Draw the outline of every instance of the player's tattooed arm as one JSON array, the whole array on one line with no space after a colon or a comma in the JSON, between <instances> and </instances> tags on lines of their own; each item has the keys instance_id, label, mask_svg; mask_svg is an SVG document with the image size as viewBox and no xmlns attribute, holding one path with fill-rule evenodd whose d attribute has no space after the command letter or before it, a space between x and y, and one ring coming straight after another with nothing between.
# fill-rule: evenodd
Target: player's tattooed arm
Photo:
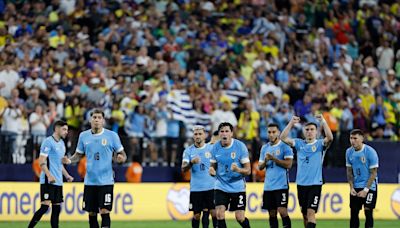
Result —
<instances>
[{"instance_id":1,"label":"player's tattooed arm","mask_svg":"<svg viewBox=\"0 0 400 228\"><path fill-rule=\"evenodd\" d=\"M243 175L250 175L251 173L251 167L250 162L247 162L243 164L244 167L243 168L239 168L236 163L232 163L231 168L232 171L239 173Z\"/></svg>"},{"instance_id":2,"label":"player's tattooed arm","mask_svg":"<svg viewBox=\"0 0 400 228\"><path fill-rule=\"evenodd\" d=\"M182 163L182 164L181 168L182 172L187 172L190 168L191 170L191 164L185 161Z\"/></svg>"},{"instance_id":3,"label":"player's tattooed arm","mask_svg":"<svg viewBox=\"0 0 400 228\"><path fill-rule=\"evenodd\" d=\"M354 179L352 167L348 167L346 168L347 174L347 176L348 182L350 186L350 194L354 196L357 194L357 193L354 188Z\"/></svg>"},{"instance_id":4,"label":"player's tattooed arm","mask_svg":"<svg viewBox=\"0 0 400 228\"><path fill-rule=\"evenodd\" d=\"M69 158L65 156L64 158L63 156L62 163L65 164L69 164L78 162L78 161L85 155L77 152L75 152L73 156Z\"/></svg>"},{"instance_id":5,"label":"player's tattooed arm","mask_svg":"<svg viewBox=\"0 0 400 228\"><path fill-rule=\"evenodd\" d=\"M368 188L368 190L371 186L373 182L376 178L377 174L377 168L368 169L370 170L370 176L368 180L366 188Z\"/></svg>"},{"instance_id":6,"label":"player's tattooed arm","mask_svg":"<svg viewBox=\"0 0 400 228\"><path fill-rule=\"evenodd\" d=\"M47 177L48 178L48 182L50 183L54 183L55 181L55 179L51 174L47 166L47 156L40 155L39 157L39 161L40 167L43 171Z\"/></svg>"},{"instance_id":7,"label":"player's tattooed arm","mask_svg":"<svg viewBox=\"0 0 400 228\"><path fill-rule=\"evenodd\" d=\"M280 136L280 139L285 143L292 147L294 146L294 140L291 138L289 136L290 131L295 124L300 122L300 117L295 116L294 115L288 124L282 132Z\"/></svg>"},{"instance_id":8,"label":"player's tattooed arm","mask_svg":"<svg viewBox=\"0 0 400 228\"><path fill-rule=\"evenodd\" d=\"M322 114L319 114L315 117L319 120L322 127L324 131L325 136L324 141L324 146L327 147L330 145L333 140L333 136L332 132L329 127L327 123Z\"/></svg>"}]
</instances>

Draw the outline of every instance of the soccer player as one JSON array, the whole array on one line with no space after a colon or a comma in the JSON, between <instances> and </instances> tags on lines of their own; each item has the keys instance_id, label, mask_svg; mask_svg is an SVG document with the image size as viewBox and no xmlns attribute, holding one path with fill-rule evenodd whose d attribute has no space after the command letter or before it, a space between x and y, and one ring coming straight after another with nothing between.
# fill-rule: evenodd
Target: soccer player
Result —
<instances>
[{"instance_id":1,"label":"soccer player","mask_svg":"<svg viewBox=\"0 0 400 228\"><path fill-rule=\"evenodd\" d=\"M238 140L233 138L233 125L227 122L223 122L218 126L219 138L220 140L214 144L211 154L211 166L209 170L211 176L216 176L215 190L214 195L214 200L216 208L216 213L218 221L217 228L226 228L225 215L225 210L235 211L235 218L242 227L250 227L249 220L245 217L246 199L246 193L245 176L251 174L251 169L248 151L244 143Z\"/></svg>"},{"instance_id":2,"label":"soccer player","mask_svg":"<svg viewBox=\"0 0 400 228\"><path fill-rule=\"evenodd\" d=\"M68 126L66 122L58 120L54 123L53 128L54 132L51 136L46 138L42 143L40 150L39 163L42 170L40 176L40 182L41 186L40 190L41 200L41 206L35 213L28 226L30 228L35 226L39 222L41 218L48 210L50 203L52 204L51 223L51 227L58 227L59 223L59 216L61 208L60 204L63 202L63 191L62 187L63 183L63 174L66 179L69 182L73 181L73 177L71 177L65 169L61 161L65 155L66 151L64 140L68 133Z\"/></svg>"},{"instance_id":3,"label":"soccer player","mask_svg":"<svg viewBox=\"0 0 400 228\"><path fill-rule=\"evenodd\" d=\"M215 177L210 176L209 172L212 144L205 144L206 134L204 126L193 126L193 134L194 144L184 150L182 164L182 172L185 172L191 169L190 192L190 199L189 210L194 212L194 215L192 219L192 227L197 228L199 227L201 212L203 212L202 223L202 227L204 228L209 226L209 215L211 211L213 221L213 225L215 228L217 222L214 203L214 193Z\"/></svg>"},{"instance_id":4,"label":"soccer player","mask_svg":"<svg viewBox=\"0 0 400 228\"><path fill-rule=\"evenodd\" d=\"M300 118L294 115L288 124L281 134L280 139L291 147L295 147L297 154L297 173L296 178L298 198L299 203L303 216L304 226L307 228L311 228L316 227L316 221L315 214L317 213L318 209L323 181L322 172L324 156L328 147L333 140L333 136L331 131L322 115L316 115L316 120L319 121L323 129L325 136L323 139L317 139L317 124L312 122L306 123L303 128L304 140L297 138L293 139L287 136L294 125L300 122Z\"/></svg>"},{"instance_id":5,"label":"soccer player","mask_svg":"<svg viewBox=\"0 0 400 228\"><path fill-rule=\"evenodd\" d=\"M350 205L351 211L350 228L359 228L359 212L364 204L364 211L366 219L365 223L365 227L371 228L374 226L373 211L375 207L377 199L377 170L379 165L377 152L370 146L363 143L364 135L360 129L353 129L350 134L350 139L351 147L346 150L346 158L347 176L350 187Z\"/></svg>"},{"instance_id":6,"label":"soccer player","mask_svg":"<svg viewBox=\"0 0 400 228\"><path fill-rule=\"evenodd\" d=\"M101 228L110 227L111 222L109 213L112 209L113 199L114 175L112 167L113 155L117 154L116 159L117 163L124 163L126 160L126 155L118 135L114 132L107 129L103 128L105 122L103 110L95 109L91 113L91 129L82 132L79 136L78 143L75 154L69 159L65 156L63 159L64 164L76 163L85 155L87 159L87 169L84 181L83 209L89 213L89 223L91 228L95 228L99 227L97 220L97 213L100 212L102 219Z\"/></svg>"},{"instance_id":7,"label":"soccer player","mask_svg":"<svg viewBox=\"0 0 400 228\"><path fill-rule=\"evenodd\" d=\"M266 168L266 172L264 185L263 204L262 208L268 210L269 214L269 223L271 228L278 228L277 211L281 215L283 227L287 228L291 227L291 221L288 215L287 209L289 192L289 186L288 169L291 169L293 158L293 151L288 145L282 142L279 138L280 133L278 125L274 123L270 123L267 128L269 142L261 148L260 156L258 165L260 170Z\"/></svg>"}]
</instances>

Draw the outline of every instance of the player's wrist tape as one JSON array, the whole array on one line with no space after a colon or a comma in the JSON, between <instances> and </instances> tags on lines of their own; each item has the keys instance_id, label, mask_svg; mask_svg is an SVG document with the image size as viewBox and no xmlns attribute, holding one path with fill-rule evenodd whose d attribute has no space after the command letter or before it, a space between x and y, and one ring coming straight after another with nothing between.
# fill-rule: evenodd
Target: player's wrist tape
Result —
<instances>
[{"instance_id":1,"label":"player's wrist tape","mask_svg":"<svg viewBox=\"0 0 400 228\"><path fill-rule=\"evenodd\" d=\"M363 191L368 192L369 192L369 188L365 187L363 190Z\"/></svg>"}]
</instances>

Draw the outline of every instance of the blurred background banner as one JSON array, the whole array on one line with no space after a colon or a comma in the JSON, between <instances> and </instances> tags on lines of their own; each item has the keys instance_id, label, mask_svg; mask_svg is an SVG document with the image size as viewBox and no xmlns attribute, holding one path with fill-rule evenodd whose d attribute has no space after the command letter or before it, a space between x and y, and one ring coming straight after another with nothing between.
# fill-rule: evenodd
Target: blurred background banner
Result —
<instances>
[{"instance_id":1,"label":"blurred background banner","mask_svg":"<svg viewBox=\"0 0 400 228\"><path fill-rule=\"evenodd\" d=\"M191 219L192 215L188 210L190 189L188 184L161 183L157 184L146 184L148 183L137 184L117 183L114 189L114 206L111 215L114 220L186 220ZM40 205L39 188L39 184L35 183L30 183L2 182L0 186L0 221L28 221L31 215ZM321 198L321 202L318 213L318 218L323 219L348 219L350 214L349 205L349 188L347 184L324 184ZM397 184L380 184L378 190L378 199L376 209L374 212L375 219L400 219L400 186ZM64 221L71 221L76 220L87 221L87 215L82 209L83 183L69 183L64 185L64 202L60 219ZM268 216L267 211L261 210L263 188L263 184L259 183L249 183L247 186L247 204L246 213L249 219L266 219ZM297 199L297 192L295 184L291 184L290 187L288 210L292 219L301 219L301 214ZM234 219L234 213L227 213L227 218ZM50 213L44 216L44 220L50 220Z\"/></svg>"}]
</instances>

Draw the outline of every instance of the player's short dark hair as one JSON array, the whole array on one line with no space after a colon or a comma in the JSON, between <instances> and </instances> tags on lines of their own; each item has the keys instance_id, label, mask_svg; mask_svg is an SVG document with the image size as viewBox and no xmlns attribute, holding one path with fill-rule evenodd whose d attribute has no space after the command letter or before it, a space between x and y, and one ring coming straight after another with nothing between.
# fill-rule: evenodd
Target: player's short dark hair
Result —
<instances>
[{"instance_id":1,"label":"player's short dark hair","mask_svg":"<svg viewBox=\"0 0 400 228\"><path fill-rule=\"evenodd\" d=\"M104 119L105 115L103 111L103 110L96 108L97 109L93 109L93 112L92 110L90 114L91 118L94 114L101 114Z\"/></svg>"},{"instance_id":2,"label":"player's short dark hair","mask_svg":"<svg viewBox=\"0 0 400 228\"><path fill-rule=\"evenodd\" d=\"M316 127L314 128L318 128L317 124L313 122L307 122L304 126L304 127L311 126L312 125Z\"/></svg>"},{"instance_id":3,"label":"player's short dark hair","mask_svg":"<svg viewBox=\"0 0 400 228\"><path fill-rule=\"evenodd\" d=\"M220 130L224 127L229 127L232 132L233 132L233 125L231 123L227 122L223 122L219 124L218 128L218 132L220 132Z\"/></svg>"},{"instance_id":4,"label":"player's short dark hair","mask_svg":"<svg viewBox=\"0 0 400 228\"><path fill-rule=\"evenodd\" d=\"M64 121L62 120L59 120L55 121L55 122L53 126L53 132L56 128L57 127L61 127L69 125Z\"/></svg>"},{"instance_id":5,"label":"player's short dark hair","mask_svg":"<svg viewBox=\"0 0 400 228\"><path fill-rule=\"evenodd\" d=\"M364 132L360 129L353 129L350 133L350 135L359 135L363 137L364 137Z\"/></svg>"},{"instance_id":6,"label":"player's short dark hair","mask_svg":"<svg viewBox=\"0 0 400 228\"><path fill-rule=\"evenodd\" d=\"M274 123L269 123L271 124L268 124L267 128L274 127L276 127L279 131L279 127L278 124Z\"/></svg>"}]
</instances>

